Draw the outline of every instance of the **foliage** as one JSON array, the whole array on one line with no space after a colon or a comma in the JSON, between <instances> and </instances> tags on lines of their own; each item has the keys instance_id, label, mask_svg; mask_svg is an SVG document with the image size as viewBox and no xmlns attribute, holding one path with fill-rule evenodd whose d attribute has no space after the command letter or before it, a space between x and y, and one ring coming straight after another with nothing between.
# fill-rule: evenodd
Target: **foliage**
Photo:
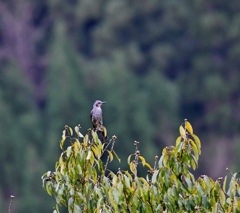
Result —
<instances>
[{"instance_id":1,"label":"foliage","mask_svg":"<svg viewBox=\"0 0 240 213\"><path fill-rule=\"evenodd\" d=\"M240 212L240 190L239 181L236 176L238 174L233 174L227 190L226 184L227 177L224 178L223 185L221 185L222 178L219 178L215 181L210 177L203 175L196 180L190 169L196 170L201 152L201 144L199 139L193 132L193 128L186 119L179 129L180 135L177 139L175 146L170 146L163 149L161 157L155 156L155 163L153 167L148 164L145 159L140 153L137 140L133 143L136 147L135 152L128 157L129 170L123 171L120 168L116 174L108 169L108 165L115 157L120 160L113 149L116 141L116 136L113 136L109 141L102 143L95 132L91 130L83 137L79 130L80 126L74 127L78 137L73 137L73 131L71 127L65 126L60 144L62 151L54 172L49 171L42 176L43 186L46 190L48 194L54 196L56 201L56 208L53 212L59 212L59 206L63 205L67 206L69 213L82 212L219 212ZM138 176L139 164L149 168L146 178ZM67 141L72 143L64 150L64 144ZM103 154L107 154L107 159L104 165Z\"/></svg>"}]
</instances>

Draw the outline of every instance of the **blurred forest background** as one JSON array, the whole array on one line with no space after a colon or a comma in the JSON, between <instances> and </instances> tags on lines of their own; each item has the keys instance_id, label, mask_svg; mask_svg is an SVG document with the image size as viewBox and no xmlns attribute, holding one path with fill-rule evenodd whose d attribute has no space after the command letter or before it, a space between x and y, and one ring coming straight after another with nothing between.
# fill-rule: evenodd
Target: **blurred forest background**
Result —
<instances>
[{"instance_id":1,"label":"blurred forest background","mask_svg":"<svg viewBox=\"0 0 240 213\"><path fill-rule=\"evenodd\" d=\"M234 0L230 2L223 0L146 0L70 0L66 1L48 0L44 1L36 0L0 0L0 147L0 209L6 213L11 194L16 196L12 211L18 213L32 212L39 213L53 211L54 201L42 188L41 175L49 170L53 170L60 153L59 143L64 125L67 124L73 127L80 123L84 135L91 126L89 115L94 101L98 99L108 102L103 106L104 114L104 123L110 136L117 135L118 139L115 148L122 162L112 162L113 168L126 169L127 156L134 152L133 140L140 141L140 151L152 165L156 154L160 156L163 147L174 144L178 134L178 128L185 117L191 122L203 145L203 154L200 159L200 164L196 175L206 174L215 178L226 175L225 167L229 167L234 171L239 170L240 132L240 1Z\"/></svg>"}]
</instances>

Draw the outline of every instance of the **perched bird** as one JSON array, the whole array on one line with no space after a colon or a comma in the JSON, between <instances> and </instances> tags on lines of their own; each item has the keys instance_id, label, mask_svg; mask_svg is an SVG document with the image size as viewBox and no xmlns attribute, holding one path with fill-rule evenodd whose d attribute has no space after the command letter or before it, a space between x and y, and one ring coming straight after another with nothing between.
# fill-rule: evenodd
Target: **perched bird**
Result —
<instances>
[{"instance_id":1,"label":"perched bird","mask_svg":"<svg viewBox=\"0 0 240 213\"><path fill-rule=\"evenodd\" d=\"M104 140L106 137L105 135L104 137L103 123L103 119L101 105L106 103L106 102L98 100L97 99L93 105L93 108L91 112L91 116L90 114L92 124L95 131L99 132L103 138Z\"/></svg>"}]
</instances>

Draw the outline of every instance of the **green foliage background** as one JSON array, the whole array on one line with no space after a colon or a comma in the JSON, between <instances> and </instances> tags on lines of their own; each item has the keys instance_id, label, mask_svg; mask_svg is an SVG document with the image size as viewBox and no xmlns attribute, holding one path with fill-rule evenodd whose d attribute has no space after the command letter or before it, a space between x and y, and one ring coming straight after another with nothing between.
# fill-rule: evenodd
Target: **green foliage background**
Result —
<instances>
[{"instance_id":1,"label":"green foliage background","mask_svg":"<svg viewBox=\"0 0 240 213\"><path fill-rule=\"evenodd\" d=\"M116 134L120 145L115 147L119 157L123 159L130 154L133 140L140 141L140 148L149 163L152 157L161 152L162 148L174 142L179 121L185 118L190 119L202 141L203 156L199 163L199 173L208 174L213 177L222 176L226 167L232 166L234 170L238 170L239 113L240 97L239 88L240 78L239 69L240 41L239 16L240 2L235 0L230 2L219 0L203 1L179 0L159 1L155 0L141 1L134 0L130 1L82 0L61 1L49 0L44 1L16 0L0 1L0 133L0 158L1 162L0 171L0 209L7 209L10 193L16 196L13 205L13 212L27 212L34 209L34 212L51 212L50 206L54 205L41 188L40 177L50 167L54 168L54 164L59 155L59 133L65 124L74 126L81 122L83 131L90 127L89 114L95 99L101 99L108 102L104 107L104 122L110 136ZM122 168L127 167L126 162L122 162ZM113 164L113 169L117 170L116 165Z\"/></svg>"}]
</instances>

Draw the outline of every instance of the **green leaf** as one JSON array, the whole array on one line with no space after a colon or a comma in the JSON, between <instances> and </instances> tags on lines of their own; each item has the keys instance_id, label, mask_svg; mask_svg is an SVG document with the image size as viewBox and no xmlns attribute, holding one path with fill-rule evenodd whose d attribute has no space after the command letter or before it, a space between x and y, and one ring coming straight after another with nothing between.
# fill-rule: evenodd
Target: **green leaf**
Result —
<instances>
[{"instance_id":1,"label":"green leaf","mask_svg":"<svg viewBox=\"0 0 240 213\"><path fill-rule=\"evenodd\" d=\"M50 186L50 182L47 182L45 187L48 194L51 195L52 195L52 190Z\"/></svg>"},{"instance_id":2,"label":"green leaf","mask_svg":"<svg viewBox=\"0 0 240 213\"><path fill-rule=\"evenodd\" d=\"M95 143L98 143L99 139L98 141L98 136L96 132L92 130L91 132L93 139Z\"/></svg>"},{"instance_id":3,"label":"green leaf","mask_svg":"<svg viewBox=\"0 0 240 213\"><path fill-rule=\"evenodd\" d=\"M80 128L77 126L75 126L75 131L78 136L79 137L83 138L84 137L80 132Z\"/></svg>"},{"instance_id":4,"label":"green leaf","mask_svg":"<svg viewBox=\"0 0 240 213\"><path fill-rule=\"evenodd\" d=\"M215 183L211 180L213 179L211 179L206 175L204 175L204 181L206 184L208 188L208 190L211 190L213 188L214 184Z\"/></svg>"},{"instance_id":5,"label":"green leaf","mask_svg":"<svg viewBox=\"0 0 240 213\"><path fill-rule=\"evenodd\" d=\"M193 170L196 170L198 163L194 156L192 154L192 157L190 161L191 167L192 165Z\"/></svg>"},{"instance_id":6,"label":"green leaf","mask_svg":"<svg viewBox=\"0 0 240 213\"><path fill-rule=\"evenodd\" d=\"M217 202L213 207L212 213L219 213L219 209L218 204Z\"/></svg>"},{"instance_id":7,"label":"green leaf","mask_svg":"<svg viewBox=\"0 0 240 213\"><path fill-rule=\"evenodd\" d=\"M114 150L112 150L113 153L119 162L121 162L121 160L118 156Z\"/></svg>"},{"instance_id":8,"label":"green leaf","mask_svg":"<svg viewBox=\"0 0 240 213\"><path fill-rule=\"evenodd\" d=\"M128 160L127 158L127 163L130 165L132 155L133 154L129 155Z\"/></svg>"},{"instance_id":9,"label":"green leaf","mask_svg":"<svg viewBox=\"0 0 240 213\"><path fill-rule=\"evenodd\" d=\"M193 140L190 140L190 144L191 143L194 154L194 155L196 159L197 162L199 158L199 152L197 151L199 151L196 145Z\"/></svg>"},{"instance_id":10,"label":"green leaf","mask_svg":"<svg viewBox=\"0 0 240 213\"><path fill-rule=\"evenodd\" d=\"M69 213L72 212L73 198L71 196L68 200L68 211Z\"/></svg>"},{"instance_id":11,"label":"green leaf","mask_svg":"<svg viewBox=\"0 0 240 213\"><path fill-rule=\"evenodd\" d=\"M66 136L66 132L65 128L62 132L62 139L65 140Z\"/></svg>"},{"instance_id":12,"label":"green leaf","mask_svg":"<svg viewBox=\"0 0 240 213\"><path fill-rule=\"evenodd\" d=\"M227 176L225 176L223 183L223 190L226 194L226 186L227 180Z\"/></svg>"},{"instance_id":13,"label":"green leaf","mask_svg":"<svg viewBox=\"0 0 240 213\"><path fill-rule=\"evenodd\" d=\"M158 165L159 169L163 167L163 156L165 155L162 155L159 160L158 163Z\"/></svg>"},{"instance_id":14,"label":"green leaf","mask_svg":"<svg viewBox=\"0 0 240 213\"><path fill-rule=\"evenodd\" d=\"M185 176L185 180L187 184L189 190L191 191L192 189L193 184L190 178L186 177Z\"/></svg>"},{"instance_id":15,"label":"green leaf","mask_svg":"<svg viewBox=\"0 0 240 213\"><path fill-rule=\"evenodd\" d=\"M69 157L71 153L72 149L72 148L73 147L69 146L66 151L67 158L68 157Z\"/></svg>"},{"instance_id":16,"label":"green leaf","mask_svg":"<svg viewBox=\"0 0 240 213\"><path fill-rule=\"evenodd\" d=\"M98 162L97 166L98 164L98 169L101 173L102 172L104 171L103 166L103 162L100 160L96 162Z\"/></svg>"},{"instance_id":17,"label":"green leaf","mask_svg":"<svg viewBox=\"0 0 240 213\"><path fill-rule=\"evenodd\" d=\"M92 155L92 151L90 150L89 149L88 154L86 158L86 160L90 160L90 159Z\"/></svg>"},{"instance_id":18,"label":"green leaf","mask_svg":"<svg viewBox=\"0 0 240 213\"><path fill-rule=\"evenodd\" d=\"M226 197L223 190L221 189L219 189L218 192L220 201L223 206L226 202Z\"/></svg>"},{"instance_id":19,"label":"green leaf","mask_svg":"<svg viewBox=\"0 0 240 213\"><path fill-rule=\"evenodd\" d=\"M152 183L155 183L156 182L159 171L158 169L156 172L155 170L152 176L152 180L151 178Z\"/></svg>"},{"instance_id":20,"label":"green leaf","mask_svg":"<svg viewBox=\"0 0 240 213\"><path fill-rule=\"evenodd\" d=\"M74 213L78 213L82 212L80 207L78 206L80 205L74 204Z\"/></svg>"},{"instance_id":21,"label":"green leaf","mask_svg":"<svg viewBox=\"0 0 240 213\"><path fill-rule=\"evenodd\" d=\"M180 136L179 136L176 141L176 149L178 150L181 143L181 141L182 137Z\"/></svg>"},{"instance_id":22,"label":"green leaf","mask_svg":"<svg viewBox=\"0 0 240 213\"><path fill-rule=\"evenodd\" d=\"M165 168L170 168L169 161L169 159L167 155L166 155L164 156L163 157L163 166L167 167Z\"/></svg>"}]
</instances>

